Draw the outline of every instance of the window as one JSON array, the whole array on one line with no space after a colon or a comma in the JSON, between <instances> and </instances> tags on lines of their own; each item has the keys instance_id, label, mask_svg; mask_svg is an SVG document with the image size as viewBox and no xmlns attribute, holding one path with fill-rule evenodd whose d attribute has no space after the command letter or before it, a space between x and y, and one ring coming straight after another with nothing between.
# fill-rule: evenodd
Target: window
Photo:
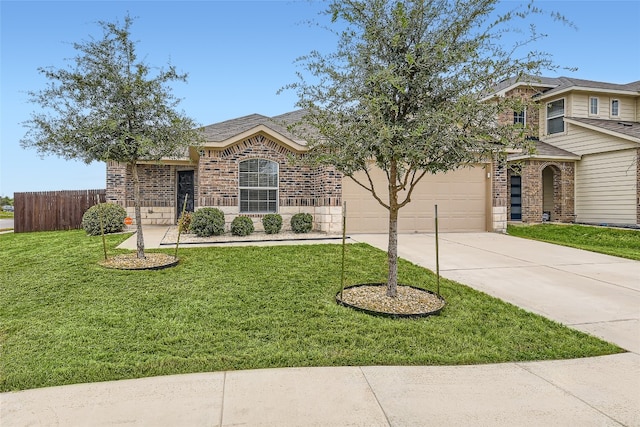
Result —
<instances>
[{"instance_id":1,"label":"window","mask_svg":"<svg viewBox=\"0 0 640 427\"><path fill-rule=\"evenodd\" d=\"M590 97L589 100L589 106L590 104L589 110L589 114L592 115L598 115L598 109L599 99L596 97Z\"/></svg>"},{"instance_id":2,"label":"window","mask_svg":"<svg viewBox=\"0 0 640 427\"><path fill-rule=\"evenodd\" d=\"M547 104L547 134L552 134L564 132L564 123L563 118L565 113L564 110L564 99L560 99Z\"/></svg>"},{"instance_id":3,"label":"window","mask_svg":"<svg viewBox=\"0 0 640 427\"><path fill-rule=\"evenodd\" d=\"M278 163L263 159L251 159L240 162L239 167L240 213L258 213L277 212L278 188Z\"/></svg>"},{"instance_id":4,"label":"window","mask_svg":"<svg viewBox=\"0 0 640 427\"><path fill-rule=\"evenodd\" d=\"M611 116L616 117L620 116L619 115L619 100L615 99L614 98L611 102Z\"/></svg>"},{"instance_id":5,"label":"window","mask_svg":"<svg viewBox=\"0 0 640 427\"><path fill-rule=\"evenodd\" d=\"M526 110L521 110L523 111L514 111L513 116L513 123L516 124L526 125Z\"/></svg>"}]
</instances>

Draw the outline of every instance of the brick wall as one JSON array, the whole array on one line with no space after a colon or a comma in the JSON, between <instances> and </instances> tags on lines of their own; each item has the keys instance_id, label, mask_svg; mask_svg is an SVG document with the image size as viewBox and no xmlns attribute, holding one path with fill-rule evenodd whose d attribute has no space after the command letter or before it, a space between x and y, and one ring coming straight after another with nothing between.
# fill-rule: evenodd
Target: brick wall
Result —
<instances>
[{"instance_id":1,"label":"brick wall","mask_svg":"<svg viewBox=\"0 0 640 427\"><path fill-rule=\"evenodd\" d=\"M205 149L202 153L198 164L193 166L169 165L138 165L140 183L143 224L175 224L176 186L177 172L181 170L193 170L195 181L195 208L208 206L221 208L227 214L227 223L239 214L239 162L252 158L261 158L277 162L279 166L279 204L283 220L288 224L287 218L298 212L307 212L314 215L315 229L325 231L333 231L339 223L339 214L341 207L341 189L342 175L331 167L317 167L291 162L291 158L300 157L284 146L263 135L256 135L223 150ZM107 165L107 200L123 205L133 218L133 186L131 170L124 164L110 161ZM260 230L262 215L250 215Z\"/></svg>"},{"instance_id":2,"label":"brick wall","mask_svg":"<svg viewBox=\"0 0 640 427\"><path fill-rule=\"evenodd\" d=\"M528 106L526 110L526 121L527 135L531 137L537 137L539 130L539 109L536 103ZM505 94L505 97L517 97L521 99L530 100L532 96L538 93L539 91L533 88L527 87L518 87ZM504 112L498 116L498 123L503 124L512 124L514 117L514 111L510 110Z\"/></svg>"},{"instance_id":3,"label":"brick wall","mask_svg":"<svg viewBox=\"0 0 640 427\"><path fill-rule=\"evenodd\" d=\"M543 209L543 182L542 173L545 168L551 167L554 173L554 205L551 217L556 221L563 222L573 222L575 217L575 197L574 193L575 167L574 162L555 162L531 160L525 162L522 168L522 223L538 223L542 221Z\"/></svg>"},{"instance_id":4,"label":"brick wall","mask_svg":"<svg viewBox=\"0 0 640 427\"><path fill-rule=\"evenodd\" d=\"M240 143L222 150L205 150L201 157L198 169L200 180L200 185L197 200L197 206L238 207L239 177L238 164L244 160L254 158L267 159L279 163L279 206L284 207L329 206L341 206L341 175L332 168L324 167L318 168L307 165L290 163L290 158L296 155L283 146L263 135L256 135Z\"/></svg>"},{"instance_id":5,"label":"brick wall","mask_svg":"<svg viewBox=\"0 0 640 427\"><path fill-rule=\"evenodd\" d=\"M138 165L138 175L140 183L140 204L143 224L175 224L176 216L175 203L176 205L177 172L183 170L194 170L194 166L174 165L154 164L150 165ZM135 219L134 210L133 182L132 171L128 165L110 161L107 165L107 188L106 193L107 201L119 204L125 208L129 216ZM195 171L195 179L196 183L195 194L197 194L197 171Z\"/></svg>"}]
</instances>

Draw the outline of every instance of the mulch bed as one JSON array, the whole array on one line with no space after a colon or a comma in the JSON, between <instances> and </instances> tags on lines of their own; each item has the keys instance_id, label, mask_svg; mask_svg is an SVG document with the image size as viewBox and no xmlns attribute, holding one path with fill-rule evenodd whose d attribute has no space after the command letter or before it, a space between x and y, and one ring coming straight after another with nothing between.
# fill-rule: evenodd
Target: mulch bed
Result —
<instances>
[{"instance_id":1,"label":"mulch bed","mask_svg":"<svg viewBox=\"0 0 640 427\"><path fill-rule=\"evenodd\" d=\"M339 293L336 298L338 303L367 312L392 317L422 317L439 313L445 305L444 299L429 291L405 285L398 284L397 293L397 297L390 297L386 295L386 284L364 284L350 287L343 289L342 300Z\"/></svg>"},{"instance_id":2,"label":"mulch bed","mask_svg":"<svg viewBox=\"0 0 640 427\"><path fill-rule=\"evenodd\" d=\"M171 267L177 265L179 259L173 256L161 253L145 253L145 259L139 259L136 252L131 253L116 255L100 262L102 266L109 268L127 270L156 270Z\"/></svg>"}]
</instances>

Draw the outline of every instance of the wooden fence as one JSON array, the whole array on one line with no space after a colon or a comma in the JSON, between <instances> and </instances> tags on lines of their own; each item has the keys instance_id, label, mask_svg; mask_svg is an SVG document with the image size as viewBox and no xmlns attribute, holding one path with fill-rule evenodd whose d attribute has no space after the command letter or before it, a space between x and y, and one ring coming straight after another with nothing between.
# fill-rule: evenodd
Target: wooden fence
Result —
<instances>
[{"instance_id":1,"label":"wooden fence","mask_svg":"<svg viewBox=\"0 0 640 427\"><path fill-rule=\"evenodd\" d=\"M81 228L82 217L86 210L99 202L103 204L106 200L106 190L57 191L49 192L32 192L14 193L14 232L18 233L22 232L45 231L77 229Z\"/></svg>"}]
</instances>

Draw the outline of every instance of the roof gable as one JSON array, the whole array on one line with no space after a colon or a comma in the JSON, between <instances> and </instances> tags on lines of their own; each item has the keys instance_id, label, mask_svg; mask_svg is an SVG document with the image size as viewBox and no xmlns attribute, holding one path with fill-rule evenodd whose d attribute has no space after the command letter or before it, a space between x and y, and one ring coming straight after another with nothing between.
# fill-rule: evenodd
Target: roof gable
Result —
<instances>
[{"instance_id":1,"label":"roof gable","mask_svg":"<svg viewBox=\"0 0 640 427\"><path fill-rule=\"evenodd\" d=\"M260 133L272 138L296 152L306 151L306 141L290 132L287 127L299 121L305 113L303 109L295 111L272 117L269 117L258 114L253 114L209 125L204 127L203 131L205 139L205 147L225 148L229 146L240 142L256 134Z\"/></svg>"}]
</instances>

